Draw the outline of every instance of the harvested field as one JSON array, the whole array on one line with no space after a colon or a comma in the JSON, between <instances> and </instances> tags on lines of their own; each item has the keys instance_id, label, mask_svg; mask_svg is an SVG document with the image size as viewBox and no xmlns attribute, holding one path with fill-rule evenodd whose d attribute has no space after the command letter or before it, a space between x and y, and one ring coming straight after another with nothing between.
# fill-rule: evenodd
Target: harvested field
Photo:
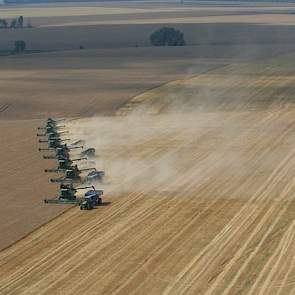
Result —
<instances>
[{"instance_id":1,"label":"harvested field","mask_svg":"<svg viewBox=\"0 0 295 295\"><path fill-rule=\"evenodd\" d=\"M91 116L98 113L103 114L109 114L115 111L132 97L145 90L184 76L203 72L225 64L229 58L221 50L218 57L218 47L210 53L207 48L197 49L192 47L181 50L174 49L166 50L162 48L132 48L105 50L91 50L34 54L23 56L13 56L1 58L0 79L0 85L2 90L0 96L0 104L10 106L0 114L0 119L13 119L16 115L19 119L44 118L48 116ZM232 48L231 53L239 56L239 48ZM283 50L278 48L274 53ZM212 55L217 57L208 60ZM195 59L201 55L205 57Z\"/></svg>"},{"instance_id":2,"label":"harvested field","mask_svg":"<svg viewBox=\"0 0 295 295\"><path fill-rule=\"evenodd\" d=\"M14 200L0 209L0 230L1 234L0 249L8 246L64 211L65 206L49 208L43 204L43 197L54 197L57 193L57 186L49 185L48 180L49 176L43 172L45 168L55 167L55 163L43 160L38 148L36 134L37 128L42 122L41 118L49 116L92 116L96 114L108 115L115 112L133 96L157 85L187 75L193 62L193 50L188 50L187 57L182 57L181 52L171 50L171 54L164 56L164 51L160 50L156 51L140 49L127 49L107 51L80 51L30 55L19 57L9 57L1 59L0 79L1 90L0 99L0 120L1 156L0 200L5 203L8 198ZM197 67L191 73L206 71L225 64L225 59L208 61L204 60L195 63ZM149 62L152 55L154 62Z\"/></svg>"},{"instance_id":3,"label":"harvested field","mask_svg":"<svg viewBox=\"0 0 295 295\"><path fill-rule=\"evenodd\" d=\"M0 215L0 294L225 294L295 294L294 227L295 158L294 151L295 112L294 107L295 81L293 4L270 5L196 4L183 7L170 3L155 7L149 3L64 4L59 7L35 6L1 8L0 13L13 17L23 13L39 26L31 29L0 31L1 47L10 48L16 39L25 38L29 48L48 52L0 57L0 136L1 140ZM81 211L77 208L42 204L43 197L54 197L58 187L48 183L49 176L43 172L44 168L54 167L55 163L43 160L37 149L36 127L48 116L76 118L66 123L72 140L85 139L87 147L96 147L95 167L106 171L105 181L95 187L105 189L105 205L90 211ZM183 30L190 46L179 48L148 48L148 34L164 22ZM81 43L87 50L64 50L77 48ZM80 168L91 164L79 162ZM64 51L49 52L57 48Z\"/></svg>"},{"instance_id":4,"label":"harvested field","mask_svg":"<svg viewBox=\"0 0 295 295\"><path fill-rule=\"evenodd\" d=\"M45 163L40 162L41 156L37 151L36 128L42 122L39 120L27 120L23 121L5 120L0 120L0 134L1 142L0 148L1 156L1 171L0 176L1 180L0 197L1 201L4 205L0 207L1 230L0 249L4 248L18 240L38 227L42 224L60 214L66 207L57 207L45 208L44 204L40 201L40 194L45 196L57 193L55 188L48 183L48 176L43 173Z\"/></svg>"},{"instance_id":5,"label":"harvested field","mask_svg":"<svg viewBox=\"0 0 295 295\"><path fill-rule=\"evenodd\" d=\"M80 138L84 138L99 151L98 167L104 166L109 176L105 188L108 193L105 199L112 204L85 213L75 208L31 234L20 242L0 253L0 290L4 294L137 294L291 294L294 288L293 278L295 269L293 261L294 247L294 156L294 103L293 99L294 85L293 54L265 63L232 64L197 76L191 79L173 82L136 97L114 117L83 119L69 124L70 130Z\"/></svg>"}]
</instances>

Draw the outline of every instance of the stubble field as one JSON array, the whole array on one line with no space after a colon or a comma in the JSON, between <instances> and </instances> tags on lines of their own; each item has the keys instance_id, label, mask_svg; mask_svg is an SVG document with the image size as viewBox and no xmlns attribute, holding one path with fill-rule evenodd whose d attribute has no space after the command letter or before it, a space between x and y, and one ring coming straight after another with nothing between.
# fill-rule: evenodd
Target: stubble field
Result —
<instances>
[{"instance_id":1,"label":"stubble field","mask_svg":"<svg viewBox=\"0 0 295 295\"><path fill-rule=\"evenodd\" d=\"M283 34L284 44L271 44L271 38L263 34L263 30L259 33L269 42L255 43L259 36L247 41L247 47L234 38L227 44L211 44L168 49L158 48L116 48L53 52L21 56L1 57L0 78L1 89L0 102L1 168L1 208L1 248L6 248L0 252L0 294L293 294L295 289L294 232L294 133L295 129L294 112L295 77L292 35ZM37 149L36 128L46 116L65 116L76 119L67 123L72 140L82 139L97 150L96 167L106 171L106 181L97 187L104 188L106 205L87 212L74 208L56 207L42 204L42 198L56 194L57 188L50 185L43 169L55 164L43 160Z\"/></svg>"}]
</instances>

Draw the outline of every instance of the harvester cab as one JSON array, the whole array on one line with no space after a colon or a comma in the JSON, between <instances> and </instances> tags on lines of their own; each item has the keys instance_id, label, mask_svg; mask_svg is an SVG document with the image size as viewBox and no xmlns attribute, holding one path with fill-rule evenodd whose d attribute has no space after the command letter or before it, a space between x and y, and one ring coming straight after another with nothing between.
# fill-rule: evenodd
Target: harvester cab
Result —
<instances>
[{"instance_id":1,"label":"harvester cab","mask_svg":"<svg viewBox=\"0 0 295 295\"><path fill-rule=\"evenodd\" d=\"M72 184L66 185L68 184L61 184L60 186L60 190L59 199L75 200L76 199L75 192L76 194L76 189L73 188Z\"/></svg>"},{"instance_id":2,"label":"harvester cab","mask_svg":"<svg viewBox=\"0 0 295 295\"><path fill-rule=\"evenodd\" d=\"M79 170L77 165L72 166L70 169L67 169L65 174L65 178L74 179L80 179L80 177L81 171Z\"/></svg>"}]
</instances>

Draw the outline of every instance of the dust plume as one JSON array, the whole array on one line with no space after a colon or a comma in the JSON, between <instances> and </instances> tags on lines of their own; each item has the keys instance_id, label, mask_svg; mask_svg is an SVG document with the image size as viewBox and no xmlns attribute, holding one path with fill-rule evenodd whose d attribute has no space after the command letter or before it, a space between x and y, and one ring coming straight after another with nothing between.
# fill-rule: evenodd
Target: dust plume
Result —
<instances>
[{"instance_id":1,"label":"dust plume","mask_svg":"<svg viewBox=\"0 0 295 295\"><path fill-rule=\"evenodd\" d=\"M275 138L280 135L286 123L284 117L280 118L277 114L288 101L277 101L273 99L273 89L268 87L270 69L257 64L260 80L252 75L253 68L248 65L232 65L186 80L172 82L134 98L118 112L116 116L86 118L68 122L67 126L70 131L72 141L85 140L86 147L95 147L97 156L93 164L85 162L81 165L94 165L99 170L104 170L107 176L105 182L101 185L109 194L118 195L132 192L150 194L157 193L173 194L191 186L190 193L213 183L226 184L227 188L249 175L259 178L265 177L273 168L274 159L272 154L252 153L257 150L266 150L271 142L270 134ZM247 187L247 181L239 189L239 193L248 196L256 187ZM257 135L270 139L264 143L259 141ZM276 85L280 86L281 80L275 80ZM238 66L240 75L236 75Z\"/></svg>"},{"instance_id":2,"label":"dust plume","mask_svg":"<svg viewBox=\"0 0 295 295\"><path fill-rule=\"evenodd\" d=\"M73 121L67 124L70 131L72 140L85 140L85 148L93 146L96 150L95 167L99 170L105 170L106 178L103 184L97 184L102 188L106 190L108 194L117 195L133 192L143 192L149 194L163 192L172 194L188 184L190 177L183 177L188 173L194 174L194 182L196 186L203 184L209 180L208 176L213 169L219 173L231 166L231 171L236 170L241 174L241 166L243 166L243 158L242 151L237 150L228 157L228 146L233 135L238 127L232 124L231 118L224 120L222 129L217 127L220 117L216 114L205 114L200 112L187 114L172 113L159 115L149 115L143 112L139 114L135 112L125 117L97 117ZM83 165L90 167L94 164L86 161Z\"/></svg>"}]
</instances>

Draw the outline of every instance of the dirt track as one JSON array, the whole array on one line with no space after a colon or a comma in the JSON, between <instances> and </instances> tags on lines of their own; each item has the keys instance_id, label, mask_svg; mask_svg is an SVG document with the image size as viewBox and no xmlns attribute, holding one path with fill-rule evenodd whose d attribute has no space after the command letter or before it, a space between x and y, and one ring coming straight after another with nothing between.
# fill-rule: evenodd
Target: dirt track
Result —
<instances>
[{"instance_id":1,"label":"dirt track","mask_svg":"<svg viewBox=\"0 0 295 295\"><path fill-rule=\"evenodd\" d=\"M95 132L89 121L82 120L78 128L72 125L73 130L87 134L90 142L98 136L101 157L109 169L111 185L106 199L112 204L87 212L81 212L78 208L71 210L0 254L0 292L4 294L226 294L293 294L295 286L294 237L294 220L295 162L294 137L295 119L293 107L294 74L291 55L275 60L272 64L233 65L204 74L187 81L178 81L151 92L140 102L146 112L150 110L158 114L146 118L136 115L136 107L130 106L126 117L105 118L94 122ZM176 96L186 106L192 106L194 102L203 102L202 107L184 115L175 113L179 106L172 100ZM114 174L116 162L126 164L126 170ZM145 165L136 171L129 169L140 159ZM126 132L115 138L117 123ZM132 133L129 124L137 122L138 133ZM161 172L162 177L156 181L151 176ZM103 126L110 126L109 132L100 131ZM131 134L127 142L125 139L126 134ZM208 92L201 91L202 84Z\"/></svg>"}]
</instances>

